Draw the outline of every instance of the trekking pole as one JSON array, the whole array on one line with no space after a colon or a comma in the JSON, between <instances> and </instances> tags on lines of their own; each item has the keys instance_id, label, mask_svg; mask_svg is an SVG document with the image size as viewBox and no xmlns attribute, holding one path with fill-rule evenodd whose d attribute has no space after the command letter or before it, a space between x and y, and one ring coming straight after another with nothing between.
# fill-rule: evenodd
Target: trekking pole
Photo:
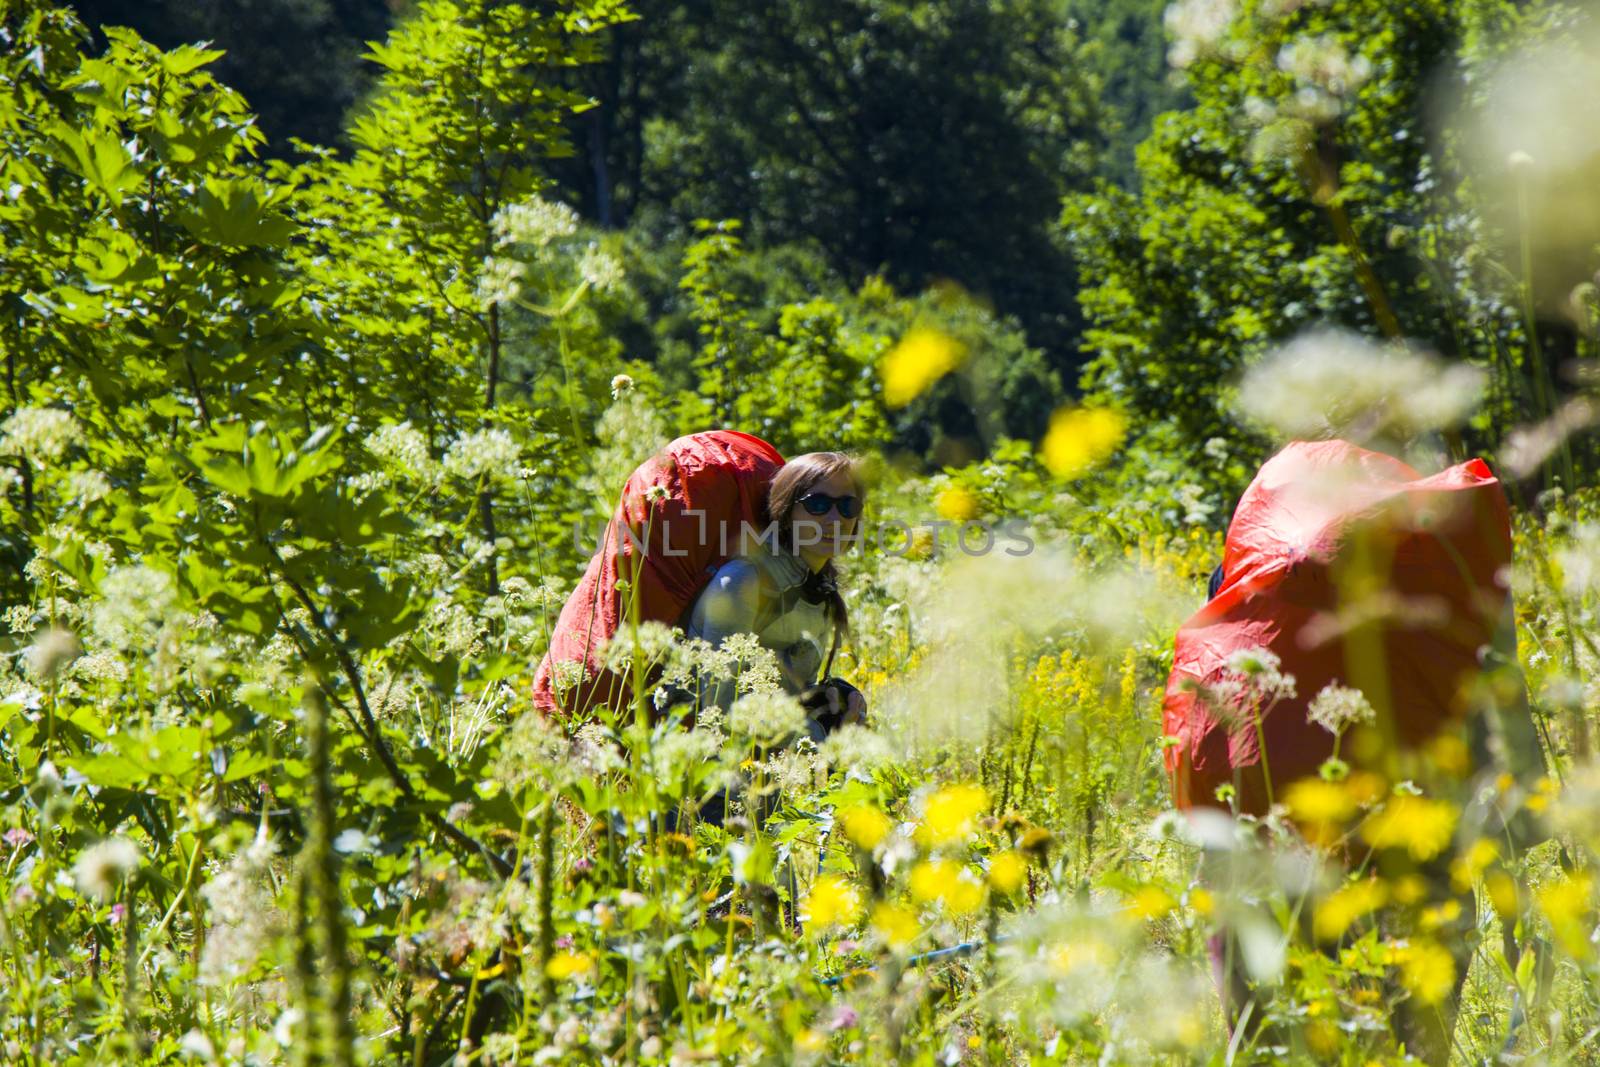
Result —
<instances>
[{"instance_id":1,"label":"trekking pole","mask_svg":"<svg viewBox=\"0 0 1600 1067\"><path fill-rule=\"evenodd\" d=\"M1001 935L991 939L981 939L961 942L954 945L931 950L911 956L905 962L905 966L909 968L968 955L988 945L1004 943L1011 939L1009 935ZM850 978L878 972L877 965L853 970L843 974L821 979L821 984L827 987L837 987Z\"/></svg>"}]
</instances>

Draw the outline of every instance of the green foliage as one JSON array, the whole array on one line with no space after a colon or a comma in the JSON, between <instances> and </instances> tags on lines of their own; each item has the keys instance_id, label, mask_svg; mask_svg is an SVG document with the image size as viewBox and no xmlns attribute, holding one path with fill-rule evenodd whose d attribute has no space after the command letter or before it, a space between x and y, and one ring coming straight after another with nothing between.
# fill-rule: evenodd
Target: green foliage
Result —
<instances>
[{"instance_id":1,"label":"green foliage","mask_svg":"<svg viewBox=\"0 0 1600 1067\"><path fill-rule=\"evenodd\" d=\"M1181 107L1186 95L1182 87L1174 83L1167 62L1167 41L1162 24L1168 0L1071 0L1065 10L1077 24L1087 57L1097 75L1104 118L1101 124L1109 143L1094 172L1127 187L1135 181L1134 148L1148 136L1155 115Z\"/></svg>"},{"instance_id":2,"label":"green foliage","mask_svg":"<svg viewBox=\"0 0 1600 1067\"><path fill-rule=\"evenodd\" d=\"M1164 794L1158 717L1171 636L1215 558L1216 493L1254 469L1251 445L1222 415L1214 381L1303 320L1379 321L1360 249L1405 331L1438 343L1456 323L1508 344L1525 325L1475 285L1468 249L1431 283L1405 266L1414 249L1466 246L1426 188L1438 164L1414 120L1423 73L1461 28L1465 63L1500 46L1498 5L1303 6L1285 33L1330 31L1369 50L1380 71L1320 139L1257 154L1232 114L1250 96L1289 100L1288 72L1201 65L1194 113L1168 116L1141 153L1142 190L1106 188L1068 208L1096 327L1090 387L1134 416L1144 445L1131 462L1059 483L1031 444L1063 397L1054 363L1013 318L950 285L920 286L945 268L1010 312L1053 290L1039 213L1079 174L1090 83L1069 66L1079 47L1044 4L697 6L658 13L661 36L712 62L662 77L695 92L695 107L649 125L648 166L686 181L658 203L696 213L734 187L770 199L749 224L705 223L679 245L666 214L628 234L597 233L552 198L573 117L595 114L580 86L634 30L615 0L538 4L429 0L371 52L381 74L342 155L259 162L265 138L211 50L110 32L100 54L71 12L28 0L0 7L0 619L0 1059L21 1064L849 1061L1221 1062L1231 1046L1212 1010L1203 945L1212 908L1251 907L1285 946L1283 977L1256 986L1291 1055L1308 1058L1328 1033L1348 1062L1399 1055L1390 1024L1436 928L1408 941L1363 931L1337 961L1296 935L1282 886L1205 903L1186 844L1146 832ZM550 724L526 710L533 665L585 551L568 524L610 508L619 479L664 436L715 424L761 432L786 452L840 448L942 468L923 478L884 462L870 519L1017 522L1029 557L945 560L922 531L905 551L844 561L854 634L838 659L871 700L873 729L775 749L767 742L797 710L735 656L688 647L653 625L624 631L607 659L729 675L746 696L724 717L628 714ZM1521 886L1480 945L1465 1052L1586 1056L1594 1019L1590 858L1500 856ZM1592 849L1593 800L1575 763L1590 749L1595 500L1551 494L1519 527L1521 624L1540 729L1568 782L1570 847ZM914 328L949 339L966 356L894 411L881 391L885 355ZM1556 804L1551 778L1501 790L1528 814ZM1296 170L1339 149L1336 190ZM713 827L694 813L733 785L732 817ZM974 940L982 952L918 960L914 952ZM1345 208L1358 241L1338 237L1332 207ZM1426 764L1393 795L1432 787Z\"/></svg>"},{"instance_id":3,"label":"green foliage","mask_svg":"<svg viewBox=\"0 0 1600 1067\"><path fill-rule=\"evenodd\" d=\"M343 119L369 85L370 73L359 61L366 41L381 38L407 3L384 0L247 0L224 5L191 3L175 0L75 0L74 9L89 28L127 27L161 48L175 48L186 43L208 41L223 53L210 72L250 100L271 153L286 152L289 138L296 137L318 144L344 144Z\"/></svg>"},{"instance_id":4,"label":"green foliage","mask_svg":"<svg viewBox=\"0 0 1600 1067\"><path fill-rule=\"evenodd\" d=\"M1053 234L1054 205L1094 166L1101 141L1096 85L1055 0L906 5L868 0L812 0L778 5L701 0L665 8L614 38L611 62L593 88L602 102L581 142L582 167L568 167L563 180L594 217L637 228L652 241L688 239L693 219L743 218L756 246L813 242L848 286L880 273L901 291L917 291L941 279L953 280L1023 322L1032 344L1045 348L1056 367L1072 363L1072 269Z\"/></svg>"},{"instance_id":5,"label":"green foliage","mask_svg":"<svg viewBox=\"0 0 1600 1067\"><path fill-rule=\"evenodd\" d=\"M1084 281L1085 351L1091 355L1082 386L1097 397L1126 406L1137 424L1168 427L1179 458L1205 469L1202 445L1215 438L1250 455L1262 446L1229 416L1227 383L1271 344L1313 324L1337 323L1371 334L1402 335L1455 358L1498 370L1522 343L1523 323L1473 240L1479 228L1448 151L1431 123L1432 92L1462 76L1461 34L1483 20L1482 5L1352 3L1308 5L1282 18L1246 17L1228 40L1243 59L1203 56L1189 71L1195 107L1161 116L1138 153L1139 189L1130 192L1103 183L1095 193L1069 199L1064 220ZM1270 58L1297 42L1367 60L1373 75L1335 103L1335 117L1306 124L1290 117L1296 80ZM1490 408L1493 440L1506 431L1523 388L1519 372L1498 374L1499 406ZM1203 473L1207 488L1225 498L1247 467Z\"/></svg>"},{"instance_id":6,"label":"green foliage","mask_svg":"<svg viewBox=\"0 0 1600 1067\"><path fill-rule=\"evenodd\" d=\"M881 277L870 278L853 292L803 248L751 251L742 242L737 221L701 224L701 238L685 249L675 298L661 291L662 278L643 278L654 316L657 371L666 387L688 398L671 415L682 433L707 425L743 426L774 441L784 452L842 449L864 452L885 449L933 464L961 463L982 454L1003 436L1035 437L1063 393L1041 350L1028 346L1020 328L951 286L902 297ZM958 340L968 354L961 369L900 411L887 410L881 396L880 366L887 351L916 325L936 328Z\"/></svg>"}]
</instances>

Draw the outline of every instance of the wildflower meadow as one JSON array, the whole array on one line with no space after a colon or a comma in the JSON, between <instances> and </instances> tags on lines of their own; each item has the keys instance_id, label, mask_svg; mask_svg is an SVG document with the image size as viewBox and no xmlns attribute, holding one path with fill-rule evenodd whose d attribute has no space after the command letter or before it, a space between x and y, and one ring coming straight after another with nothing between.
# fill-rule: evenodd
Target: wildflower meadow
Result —
<instances>
[{"instance_id":1,"label":"wildflower meadow","mask_svg":"<svg viewBox=\"0 0 1600 1067\"><path fill-rule=\"evenodd\" d=\"M0 0L0 1064L509 1066L547 1064L1600 1064L1600 11L1580 0L834 0L268 1L242 6ZM599 651L629 698L556 715L535 705L536 670L633 471L675 439L711 429L755 434L784 454L847 452L866 487L836 588L850 615L830 671L861 690L866 714L816 737L773 652L751 632L712 642L634 610ZM1406 578L1409 556L1356 551L1293 643L1262 621L1204 683L1174 673L1176 640L1244 552L1234 510L1264 464L1292 443L1336 441L1426 478L1469 466L1509 514L1504 619L1443 702L1462 711L1415 745L1398 740L1413 689L1377 692L1374 677L1434 678L1445 650L1374 668L1380 626L1454 627L1463 609ZM1163 716L1180 699L1220 721L1226 756L1252 769L1177 805L1187 744ZM1356 473L1296 485L1301 512L1349 503ZM1332 753L1299 774L1274 745L1290 726ZM1325 683L1296 658L1313 640L1341 650L1343 672ZM584 662L550 667L558 695L584 684ZM730 702L674 702L714 682Z\"/></svg>"}]
</instances>

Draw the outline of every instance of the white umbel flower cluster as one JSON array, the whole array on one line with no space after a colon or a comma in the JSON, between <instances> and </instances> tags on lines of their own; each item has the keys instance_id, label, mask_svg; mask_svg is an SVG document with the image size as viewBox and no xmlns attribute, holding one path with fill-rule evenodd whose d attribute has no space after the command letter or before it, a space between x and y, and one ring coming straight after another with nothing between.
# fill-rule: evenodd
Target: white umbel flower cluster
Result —
<instances>
[{"instance_id":1,"label":"white umbel flower cluster","mask_svg":"<svg viewBox=\"0 0 1600 1067\"><path fill-rule=\"evenodd\" d=\"M1179 0L1165 8L1164 24L1172 44L1167 55L1173 67L1181 69L1189 67L1198 59L1210 53L1224 36L1236 15L1235 0Z\"/></svg>"},{"instance_id":2,"label":"white umbel flower cluster","mask_svg":"<svg viewBox=\"0 0 1600 1067\"><path fill-rule=\"evenodd\" d=\"M136 871L141 861L141 850L131 839L114 835L86 848L79 856L74 868L74 875L79 891L104 903L112 902L121 884Z\"/></svg>"},{"instance_id":3,"label":"white umbel flower cluster","mask_svg":"<svg viewBox=\"0 0 1600 1067\"><path fill-rule=\"evenodd\" d=\"M1369 723L1375 720L1376 711L1359 689L1330 684L1319 691L1309 705L1307 714L1310 721L1321 726L1337 736L1356 723Z\"/></svg>"},{"instance_id":4,"label":"white umbel flower cluster","mask_svg":"<svg viewBox=\"0 0 1600 1067\"><path fill-rule=\"evenodd\" d=\"M510 477L517 467L520 456L520 448L509 432L503 429L491 428L464 434L447 450L442 466L449 473L468 481L475 481L482 477Z\"/></svg>"},{"instance_id":5,"label":"white umbel flower cluster","mask_svg":"<svg viewBox=\"0 0 1600 1067\"><path fill-rule=\"evenodd\" d=\"M792 696L784 692L764 691L748 693L734 701L728 712L726 726L730 733L762 745L774 745L782 742L805 730L806 717L804 710Z\"/></svg>"},{"instance_id":6,"label":"white umbel flower cluster","mask_svg":"<svg viewBox=\"0 0 1600 1067\"><path fill-rule=\"evenodd\" d=\"M71 413L61 409L25 407L17 410L0 425L0 452L22 456L36 462L47 463L60 459L69 447L81 439L81 429Z\"/></svg>"},{"instance_id":7,"label":"white umbel flower cluster","mask_svg":"<svg viewBox=\"0 0 1600 1067\"><path fill-rule=\"evenodd\" d=\"M611 254L595 244L591 244L579 255L578 270L580 275L595 291L607 291L620 285L623 275L621 263Z\"/></svg>"},{"instance_id":8,"label":"white umbel flower cluster","mask_svg":"<svg viewBox=\"0 0 1600 1067\"><path fill-rule=\"evenodd\" d=\"M1236 651L1227 660L1227 671L1263 700L1270 701L1293 698L1296 694L1296 681L1293 675L1282 671L1280 657L1264 646Z\"/></svg>"},{"instance_id":9,"label":"white umbel flower cluster","mask_svg":"<svg viewBox=\"0 0 1600 1067\"><path fill-rule=\"evenodd\" d=\"M1348 331L1325 330L1302 334L1247 372L1239 389L1237 409L1247 418L1292 438L1315 438L1330 435L1366 440L1387 433L1407 435L1449 427L1463 420L1477 404L1486 380L1482 370L1463 364L1445 362L1429 354L1392 345L1380 345Z\"/></svg>"},{"instance_id":10,"label":"white umbel flower cluster","mask_svg":"<svg viewBox=\"0 0 1600 1067\"><path fill-rule=\"evenodd\" d=\"M424 481L431 481L438 476L439 464L432 457L427 440L423 433L407 422L385 424L367 436L364 443L367 450L387 466L411 477Z\"/></svg>"},{"instance_id":11,"label":"white umbel flower cluster","mask_svg":"<svg viewBox=\"0 0 1600 1067\"><path fill-rule=\"evenodd\" d=\"M578 214L566 204L535 197L526 201L501 207L492 224L498 244L524 244L541 247L576 234L579 222Z\"/></svg>"}]
</instances>

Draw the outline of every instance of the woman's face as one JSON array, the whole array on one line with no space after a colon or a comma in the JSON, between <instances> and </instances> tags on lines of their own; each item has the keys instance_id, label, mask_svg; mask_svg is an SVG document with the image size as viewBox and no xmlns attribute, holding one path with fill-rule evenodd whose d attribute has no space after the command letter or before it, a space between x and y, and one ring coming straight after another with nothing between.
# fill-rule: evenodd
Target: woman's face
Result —
<instances>
[{"instance_id":1,"label":"woman's face","mask_svg":"<svg viewBox=\"0 0 1600 1067\"><path fill-rule=\"evenodd\" d=\"M795 541L798 553L818 564L847 550L850 544L847 539L855 531L862 499L847 473L838 472L812 485L796 499L790 510L788 520L795 533ZM813 514L806 506L808 496L834 498L822 514ZM856 505L852 517L846 518L840 515L837 499L841 497L854 497ZM812 500L813 506L820 506L820 500Z\"/></svg>"}]
</instances>

